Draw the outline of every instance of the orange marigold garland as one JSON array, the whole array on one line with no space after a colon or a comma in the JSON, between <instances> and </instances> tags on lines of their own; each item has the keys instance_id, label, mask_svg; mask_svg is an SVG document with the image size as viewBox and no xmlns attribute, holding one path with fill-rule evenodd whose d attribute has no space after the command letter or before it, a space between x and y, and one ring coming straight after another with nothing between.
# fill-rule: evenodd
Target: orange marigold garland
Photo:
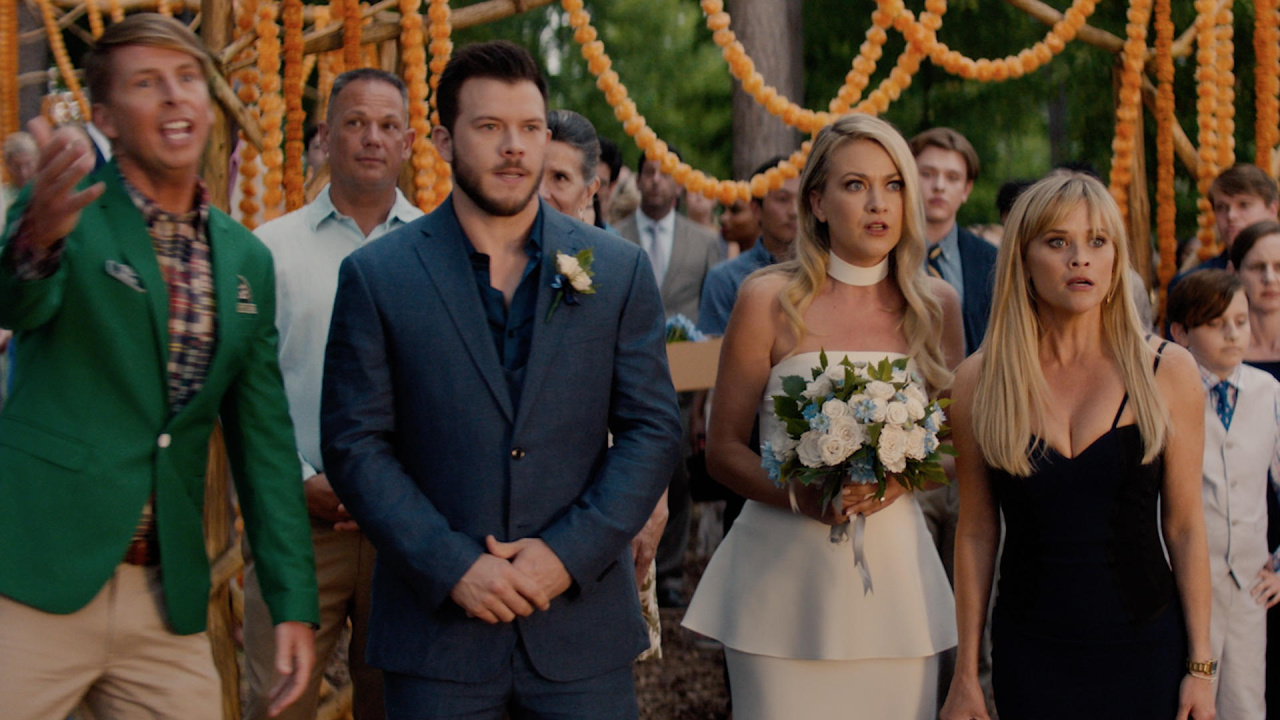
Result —
<instances>
[{"instance_id":1,"label":"orange marigold garland","mask_svg":"<svg viewBox=\"0 0 1280 720\"><path fill-rule=\"evenodd\" d=\"M403 72L408 91L409 124L414 133L411 163L414 170L414 202L421 209L427 212L433 199L433 187L436 179L434 171L435 159L430 134L426 53L420 0L400 0L401 26L400 46Z\"/></svg>"},{"instance_id":2,"label":"orange marigold garland","mask_svg":"<svg viewBox=\"0 0 1280 720\"><path fill-rule=\"evenodd\" d=\"M1255 126L1257 147L1254 164L1274 175L1273 150L1280 141L1280 13L1277 8L1277 0L1255 0L1255 27L1253 40L1255 51L1255 101L1256 117Z\"/></svg>"},{"instance_id":3,"label":"orange marigold garland","mask_svg":"<svg viewBox=\"0 0 1280 720\"><path fill-rule=\"evenodd\" d=\"M1218 124L1218 154L1217 163L1219 168L1224 169L1233 165L1235 161L1235 140L1234 133L1235 101L1234 49L1233 36L1234 32L1233 15L1229 3L1225 3L1219 10L1217 18L1217 80L1218 94L1215 112Z\"/></svg>"},{"instance_id":4,"label":"orange marigold garland","mask_svg":"<svg viewBox=\"0 0 1280 720\"><path fill-rule=\"evenodd\" d=\"M281 50L275 3L264 2L258 5L257 17L259 86L261 94L259 102L263 135L262 163L263 167L263 204L264 218L269 220L280 214L283 198L283 156L282 145L283 137L284 101L281 95Z\"/></svg>"},{"instance_id":5,"label":"orange marigold garland","mask_svg":"<svg viewBox=\"0 0 1280 720\"><path fill-rule=\"evenodd\" d=\"M1199 194L1197 201L1198 215L1197 219L1198 229L1197 236L1201 244L1199 252L1201 258L1206 259L1216 254L1213 209L1208 196L1209 185L1218 173L1217 152L1218 133L1216 112L1218 96L1218 78L1216 68L1216 28L1217 0L1195 0L1196 17L1195 24L1197 49L1196 53L1197 67L1196 71L1198 143L1197 187Z\"/></svg>"},{"instance_id":6,"label":"orange marigold garland","mask_svg":"<svg viewBox=\"0 0 1280 720\"><path fill-rule=\"evenodd\" d=\"M17 70L19 66L19 22L17 2L11 2L0 5L0 137L6 137L19 129L20 122L19 109L19 88L17 80Z\"/></svg>"},{"instance_id":7,"label":"orange marigold garland","mask_svg":"<svg viewBox=\"0 0 1280 720\"><path fill-rule=\"evenodd\" d=\"M1141 99L1141 85L1147 48L1146 44L1147 28L1152 6L1151 0L1132 0L1128 15L1126 38L1121 55L1120 83L1115 134L1112 145L1113 151L1110 178L1110 190L1123 216L1128 215L1128 189L1132 179L1133 157L1136 133L1140 130L1138 123Z\"/></svg>"},{"instance_id":8,"label":"orange marigold garland","mask_svg":"<svg viewBox=\"0 0 1280 720\"><path fill-rule=\"evenodd\" d=\"M91 34L95 39L100 37L104 31L104 26L102 13L98 0L87 0L86 3Z\"/></svg>"},{"instance_id":9,"label":"orange marigold garland","mask_svg":"<svg viewBox=\"0 0 1280 720\"><path fill-rule=\"evenodd\" d=\"M169 5L168 0L157 0L157 6L156 11L161 14L168 17L173 17L173 12Z\"/></svg>"},{"instance_id":10,"label":"orange marigold garland","mask_svg":"<svg viewBox=\"0 0 1280 720\"><path fill-rule=\"evenodd\" d=\"M362 28L362 19L358 0L346 0L342 3L343 37L343 56L344 70L356 69L362 66L361 48Z\"/></svg>"},{"instance_id":11,"label":"orange marigold garland","mask_svg":"<svg viewBox=\"0 0 1280 720\"><path fill-rule=\"evenodd\" d=\"M859 101L883 52L883 45L887 40L887 31L892 25L897 13L903 9L899 6L895 12L879 6L872 14L872 26L868 29L858 54L853 60L851 69L846 75L844 83L829 104L828 109L831 114L836 115L847 113L853 104Z\"/></svg>"},{"instance_id":12,"label":"orange marigold garland","mask_svg":"<svg viewBox=\"0 0 1280 720\"><path fill-rule=\"evenodd\" d=\"M78 78L69 57L63 37L62 32L57 23L50 0L39 0L45 27L49 48L54 56L56 65L66 87L73 95L80 109L81 117L86 119L91 117L90 107L84 95Z\"/></svg>"},{"instance_id":13,"label":"orange marigold garland","mask_svg":"<svg viewBox=\"0 0 1280 720\"><path fill-rule=\"evenodd\" d=\"M430 66L430 87L432 94L432 109L431 124L439 124L438 103L437 93L440 76L450 59L453 47L451 39L451 13L448 0L430 0L428 15L430 22L429 33L431 38L428 48L431 55ZM429 151L433 157L434 180L433 185L433 196L430 203L431 208L436 206L447 197L451 189L451 167L433 148Z\"/></svg>"},{"instance_id":14,"label":"orange marigold garland","mask_svg":"<svg viewBox=\"0 0 1280 720\"><path fill-rule=\"evenodd\" d=\"M1166 289L1177 271L1176 257L1177 253L1173 122L1175 107L1173 85L1175 72L1172 54L1174 27L1171 17L1171 0L1155 0L1155 52L1154 67L1157 83L1157 93L1155 105L1156 135L1156 232L1160 258L1158 277L1160 290L1159 307L1164 307Z\"/></svg>"},{"instance_id":15,"label":"orange marigold garland","mask_svg":"<svg viewBox=\"0 0 1280 720\"><path fill-rule=\"evenodd\" d=\"M124 19L124 11L120 3L120 0L109 0L108 8L111 19L113 23L118 23Z\"/></svg>"},{"instance_id":16,"label":"orange marigold garland","mask_svg":"<svg viewBox=\"0 0 1280 720\"><path fill-rule=\"evenodd\" d=\"M284 166L285 210L292 211L305 204L303 156L305 152L304 141L305 113L302 102L304 75L303 48L303 11L302 0L282 0L282 22L284 30L284 64L283 87L286 117L284 136L285 141Z\"/></svg>"},{"instance_id":17,"label":"orange marigold garland","mask_svg":"<svg viewBox=\"0 0 1280 720\"><path fill-rule=\"evenodd\" d=\"M257 225L261 207L257 199L258 194L259 152L242 130L239 139L239 167L241 198L239 205L241 223L252 231ZM257 120L260 116L258 104L259 93L259 73L256 65L250 65L238 74L239 85L237 95L249 114ZM258 0L240 0L236 5L236 36L241 37L253 29L258 7Z\"/></svg>"}]
</instances>

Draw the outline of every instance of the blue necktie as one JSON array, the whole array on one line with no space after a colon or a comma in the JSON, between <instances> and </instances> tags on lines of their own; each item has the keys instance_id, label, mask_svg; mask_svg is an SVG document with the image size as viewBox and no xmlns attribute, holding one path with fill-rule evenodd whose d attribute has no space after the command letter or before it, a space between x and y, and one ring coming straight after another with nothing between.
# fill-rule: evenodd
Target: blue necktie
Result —
<instances>
[{"instance_id":1,"label":"blue necktie","mask_svg":"<svg viewBox=\"0 0 1280 720\"><path fill-rule=\"evenodd\" d=\"M945 279L942 270L942 258L943 250L939 243L930 247L927 254L927 270L931 276Z\"/></svg>"},{"instance_id":2,"label":"blue necktie","mask_svg":"<svg viewBox=\"0 0 1280 720\"><path fill-rule=\"evenodd\" d=\"M1216 411L1225 429L1229 429L1234 411L1234 404L1232 396L1233 387L1230 382L1224 380L1220 382L1211 389L1215 399Z\"/></svg>"}]
</instances>

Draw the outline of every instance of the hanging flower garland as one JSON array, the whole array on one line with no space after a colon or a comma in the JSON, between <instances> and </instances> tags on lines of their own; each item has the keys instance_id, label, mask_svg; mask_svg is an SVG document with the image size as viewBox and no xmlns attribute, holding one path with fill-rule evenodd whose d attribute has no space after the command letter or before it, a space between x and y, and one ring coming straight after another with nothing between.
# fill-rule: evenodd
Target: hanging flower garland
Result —
<instances>
[{"instance_id":1,"label":"hanging flower garland","mask_svg":"<svg viewBox=\"0 0 1280 720\"><path fill-rule=\"evenodd\" d=\"M120 3L120 0L109 0L108 5L110 16L113 23L118 23L124 19L124 11Z\"/></svg>"},{"instance_id":2,"label":"hanging flower garland","mask_svg":"<svg viewBox=\"0 0 1280 720\"><path fill-rule=\"evenodd\" d=\"M95 39L100 37L104 31L104 26L102 13L98 0L87 0L86 4L91 34Z\"/></svg>"},{"instance_id":3,"label":"hanging flower garland","mask_svg":"<svg viewBox=\"0 0 1280 720\"><path fill-rule=\"evenodd\" d=\"M1120 83L1115 134L1112 145L1113 153L1110 176L1110 191L1118 205L1122 216L1128 216L1128 190L1133 177L1132 172L1136 133L1140 131L1138 122L1141 100L1141 85L1147 49L1146 42L1147 28L1152 6L1151 0L1132 0L1128 15L1126 38L1121 55Z\"/></svg>"},{"instance_id":4,"label":"hanging flower garland","mask_svg":"<svg viewBox=\"0 0 1280 720\"><path fill-rule=\"evenodd\" d=\"M344 71L358 68L362 66L361 50L362 32L362 19L358 0L346 0L342 2L343 40L343 55Z\"/></svg>"},{"instance_id":5,"label":"hanging flower garland","mask_svg":"<svg viewBox=\"0 0 1280 720\"><path fill-rule=\"evenodd\" d=\"M45 27L49 48L54 56L56 65L64 83L75 99L81 112L81 117L86 119L91 117L90 107L84 95L73 65L70 60L61 31L54 16L51 0L39 0Z\"/></svg>"},{"instance_id":6,"label":"hanging flower garland","mask_svg":"<svg viewBox=\"0 0 1280 720\"><path fill-rule=\"evenodd\" d=\"M1217 0L1195 0L1196 17L1195 24L1197 50L1196 54L1197 66L1196 70L1198 143L1197 186L1199 194L1197 201L1198 215L1197 219L1198 229L1197 236L1201 244L1199 255L1204 260L1216 255L1213 208L1208 197L1209 186L1218 173L1217 158L1218 129L1216 112L1219 81L1216 68L1216 47L1217 35L1215 27Z\"/></svg>"},{"instance_id":7,"label":"hanging flower garland","mask_svg":"<svg viewBox=\"0 0 1280 720\"><path fill-rule=\"evenodd\" d=\"M257 42L260 97L258 102L260 110L263 135L262 163L263 167L263 205L264 219L271 219L279 214L283 199L283 125L285 105L281 92L281 47L279 37L279 28L276 22L276 5L272 2L263 2L258 5L257 20Z\"/></svg>"},{"instance_id":8,"label":"hanging flower garland","mask_svg":"<svg viewBox=\"0 0 1280 720\"><path fill-rule=\"evenodd\" d=\"M1217 117L1218 149L1217 165L1221 170L1231 167L1235 161L1235 140L1234 133L1235 101L1234 48L1233 36L1234 32L1233 18L1230 3L1225 3L1220 7L1217 17L1217 106L1214 113Z\"/></svg>"},{"instance_id":9,"label":"hanging flower garland","mask_svg":"<svg viewBox=\"0 0 1280 720\"><path fill-rule=\"evenodd\" d=\"M430 22L429 32L431 39L428 47L431 57L429 66L430 72L429 83L432 95L431 104L432 108L431 125L439 124L438 101L438 87L440 78L452 54L453 46L451 39L451 13L448 0L430 0L428 15ZM451 189L451 167L436 150L432 143L424 149L432 164L432 171L423 179L429 183L433 193L428 206L434 208L447 197Z\"/></svg>"},{"instance_id":10,"label":"hanging flower garland","mask_svg":"<svg viewBox=\"0 0 1280 720\"><path fill-rule=\"evenodd\" d=\"M160 14L169 17L173 17L173 12L169 5L168 0L157 0L157 7L156 11Z\"/></svg>"},{"instance_id":11,"label":"hanging flower garland","mask_svg":"<svg viewBox=\"0 0 1280 720\"><path fill-rule=\"evenodd\" d=\"M952 74L968 79L983 81L1001 81L1033 72L1063 50L1066 44L1072 41L1096 8L1096 0L1074 0L1072 5L1052 27L1043 40L1017 54L1002 58L973 60L950 48L945 44L929 37L930 32L936 32L941 26L940 17L946 6L945 0L926 0L926 12L921 13L919 22L911 21L903 23L906 14L900 15L895 24L909 42L920 43L932 62ZM876 0L880 7L894 0Z\"/></svg>"},{"instance_id":12,"label":"hanging flower garland","mask_svg":"<svg viewBox=\"0 0 1280 720\"><path fill-rule=\"evenodd\" d=\"M432 187L435 179L432 170L434 159L430 157L427 146L431 145L430 136L427 72L423 19L420 13L421 0L400 0L401 26L400 45L404 78L408 89L409 125L414 134L411 162L414 172L414 202L421 209L429 205L432 198Z\"/></svg>"},{"instance_id":13,"label":"hanging flower garland","mask_svg":"<svg viewBox=\"0 0 1280 720\"><path fill-rule=\"evenodd\" d=\"M1255 165L1274 175L1273 150L1280 141L1280 17L1277 0L1254 0L1255 26L1253 41L1255 52L1255 72L1256 146Z\"/></svg>"},{"instance_id":14,"label":"hanging flower garland","mask_svg":"<svg viewBox=\"0 0 1280 720\"><path fill-rule=\"evenodd\" d=\"M334 66L340 62L341 49L321 53L308 57L317 57L317 78L316 83L318 101L315 112L317 118L325 118L327 114L327 104L332 85L337 73ZM317 30L329 27L338 22L331 18L330 13L334 6L313 6L313 29Z\"/></svg>"},{"instance_id":15,"label":"hanging flower garland","mask_svg":"<svg viewBox=\"0 0 1280 720\"><path fill-rule=\"evenodd\" d=\"M1174 27L1171 17L1171 0L1155 0L1155 52L1154 67L1157 83L1157 93L1155 105L1156 135L1156 232L1160 258L1158 281L1160 292L1158 307L1164 307L1166 289L1177 271L1176 257L1177 253L1173 123L1175 107L1173 85L1175 72L1172 54Z\"/></svg>"},{"instance_id":16,"label":"hanging flower garland","mask_svg":"<svg viewBox=\"0 0 1280 720\"><path fill-rule=\"evenodd\" d=\"M262 209L256 198L258 194L259 152L241 129L239 137L239 173L241 180L239 184L242 196L239 205L241 223L251 231L258 225L257 215ZM256 120L260 117L258 102L259 94L259 73L256 65L250 65L238 74L239 85L237 95L249 114ZM236 5L236 37L242 37L253 29L258 7L258 0L240 0Z\"/></svg>"},{"instance_id":17,"label":"hanging flower garland","mask_svg":"<svg viewBox=\"0 0 1280 720\"><path fill-rule=\"evenodd\" d=\"M302 101L304 78L303 45L303 11L302 0L282 0L282 21L284 32L284 56L283 89L286 117L284 132L285 147L284 154L284 165L285 209L287 213L305 205L303 156L305 152L304 133L305 112Z\"/></svg>"},{"instance_id":18,"label":"hanging flower garland","mask_svg":"<svg viewBox=\"0 0 1280 720\"><path fill-rule=\"evenodd\" d=\"M934 10L929 18L919 26L925 27L925 33L914 40L908 40L907 46L896 62L889 74L869 96L855 107L854 111L874 115L878 115L886 111L891 103L897 100L900 96L912 83L914 75L918 72L921 62L927 55L925 48L929 42L934 40L937 27L941 26L941 16L946 10L945 2L941 0L931 0L925 4L928 9L932 3ZM903 10L895 19L895 24L905 28L915 21L909 10Z\"/></svg>"},{"instance_id":19,"label":"hanging flower garland","mask_svg":"<svg viewBox=\"0 0 1280 720\"><path fill-rule=\"evenodd\" d=\"M19 106L19 89L17 79L17 70L19 66L19 22L17 2L11 2L0 5L0 136L7 137L18 130L20 125ZM5 181L8 182L7 169L4 169Z\"/></svg>"},{"instance_id":20,"label":"hanging flower garland","mask_svg":"<svg viewBox=\"0 0 1280 720\"><path fill-rule=\"evenodd\" d=\"M868 29L858 54L853 60L851 70L846 74L845 81L828 105L828 111L835 116L849 112L852 105L860 100L863 92L869 83L870 77L883 53L883 46L887 39L887 31L892 25L895 16L889 11L879 8L872 12L872 26Z\"/></svg>"}]
</instances>

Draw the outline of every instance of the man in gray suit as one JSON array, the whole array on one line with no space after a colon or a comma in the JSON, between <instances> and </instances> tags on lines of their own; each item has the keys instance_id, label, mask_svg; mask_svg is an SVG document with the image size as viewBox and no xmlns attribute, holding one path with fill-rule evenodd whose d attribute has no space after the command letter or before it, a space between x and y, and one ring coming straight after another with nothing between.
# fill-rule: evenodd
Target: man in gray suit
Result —
<instances>
[{"instance_id":1,"label":"man in gray suit","mask_svg":"<svg viewBox=\"0 0 1280 720\"><path fill-rule=\"evenodd\" d=\"M619 223L616 231L624 238L640 245L649 257L658 284L666 317L682 314L696 323L704 279L711 268L722 260L719 240L713 232L676 212L682 189L674 179L660 170L659 163L647 160L642 154L637 167L637 185L641 193L639 210ZM669 521L657 550L658 600L662 607L681 607L685 605L683 581L683 560L689 537L691 503L686 465L681 461L672 477L668 493ZM689 425L692 393L683 393L679 398L685 441L684 456L690 452ZM672 145L670 149L679 158L680 152Z\"/></svg>"}]
</instances>

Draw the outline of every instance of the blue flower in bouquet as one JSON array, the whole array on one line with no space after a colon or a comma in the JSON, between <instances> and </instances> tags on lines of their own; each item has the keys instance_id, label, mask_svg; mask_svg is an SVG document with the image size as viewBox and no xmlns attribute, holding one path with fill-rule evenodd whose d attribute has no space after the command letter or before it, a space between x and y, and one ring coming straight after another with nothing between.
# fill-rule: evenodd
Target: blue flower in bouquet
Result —
<instances>
[{"instance_id":1,"label":"blue flower in bouquet","mask_svg":"<svg viewBox=\"0 0 1280 720\"><path fill-rule=\"evenodd\" d=\"M681 342L702 342L707 339L704 333L698 330L693 322L686 316L682 314L676 314L666 320L666 343Z\"/></svg>"},{"instance_id":2,"label":"blue flower in bouquet","mask_svg":"<svg viewBox=\"0 0 1280 720\"><path fill-rule=\"evenodd\" d=\"M777 483L781 478L781 470L782 464L777 458L771 443L768 441L761 443L762 466L766 471L771 480Z\"/></svg>"},{"instance_id":3,"label":"blue flower in bouquet","mask_svg":"<svg viewBox=\"0 0 1280 720\"><path fill-rule=\"evenodd\" d=\"M876 476L872 457L870 453L857 453L848 460L849 476L850 481L857 484L873 484L879 482Z\"/></svg>"}]
</instances>

